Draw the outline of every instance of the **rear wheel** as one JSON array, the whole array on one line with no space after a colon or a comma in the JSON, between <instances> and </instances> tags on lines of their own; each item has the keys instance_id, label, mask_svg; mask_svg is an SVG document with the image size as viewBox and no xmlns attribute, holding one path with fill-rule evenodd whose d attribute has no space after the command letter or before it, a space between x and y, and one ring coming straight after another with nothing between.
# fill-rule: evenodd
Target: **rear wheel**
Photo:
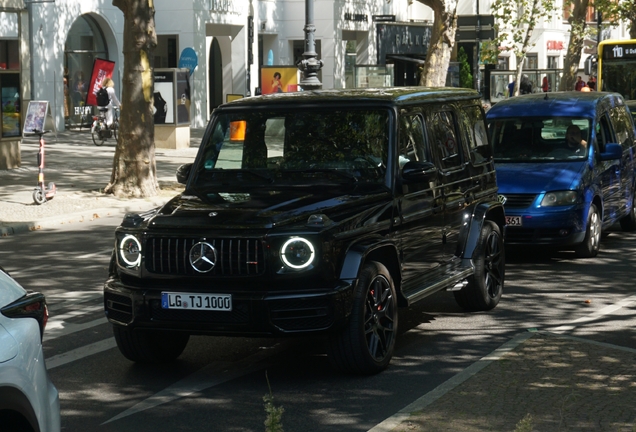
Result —
<instances>
[{"instance_id":1,"label":"rear wheel","mask_svg":"<svg viewBox=\"0 0 636 432\"><path fill-rule=\"evenodd\" d=\"M119 125L118 121L115 121L113 124L113 136L115 140L116 141L117 141L118 129Z\"/></svg>"},{"instance_id":2,"label":"rear wheel","mask_svg":"<svg viewBox=\"0 0 636 432\"><path fill-rule=\"evenodd\" d=\"M587 258L595 257L598 253L600 247L601 233L602 229L600 213L594 204L591 204L588 213L587 223L585 236L583 241L575 250L575 252L578 257Z\"/></svg>"},{"instance_id":3,"label":"rear wheel","mask_svg":"<svg viewBox=\"0 0 636 432\"><path fill-rule=\"evenodd\" d=\"M394 349L398 323L397 299L393 281L389 272L385 266L378 262L370 262L363 267L355 289L352 312L347 326L343 332L332 337L329 342L329 359L334 367L345 372L369 375L377 373L385 369L391 360Z\"/></svg>"},{"instance_id":4,"label":"rear wheel","mask_svg":"<svg viewBox=\"0 0 636 432\"><path fill-rule=\"evenodd\" d=\"M185 348L189 340L189 334L185 333L165 331L134 331L124 327L117 326L113 326L113 331L117 345L121 353L128 359L135 362L146 363L161 363L173 361L181 355Z\"/></svg>"},{"instance_id":5,"label":"rear wheel","mask_svg":"<svg viewBox=\"0 0 636 432\"><path fill-rule=\"evenodd\" d=\"M484 311L493 309L499 303L503 290L505 274L505 255L503 239L498 225L492 221L486 220L482 227L478 243L473 254L474 274L467 279L468 284L459 291L454 292L456 302L464 309L472 311Z\"/></svg>"},{"instance_id":6,"label":"rear wheel","mask_svg":"<svg viewBox=\"0 0 636 432\"><path fill-rule=\"evenodd\" d=\"M33 192L32 196L35 203L39 205L43 204L47 201L46 196L44 191L41 186L40 188L39 185Z\"/></svg>"},{"instance_id":7,"label":"rear wheel","mask_svg":"<svg viewBox=\"0 0 636 432\"><path fill-rule=\"evenodd\" d=\"M102 132L102 124L100 123L96 123L92 128L91 132L93 141L96 146L100 146L104 144L105 138L104 140L101 130Z\"/></svg>"}]
</instances>

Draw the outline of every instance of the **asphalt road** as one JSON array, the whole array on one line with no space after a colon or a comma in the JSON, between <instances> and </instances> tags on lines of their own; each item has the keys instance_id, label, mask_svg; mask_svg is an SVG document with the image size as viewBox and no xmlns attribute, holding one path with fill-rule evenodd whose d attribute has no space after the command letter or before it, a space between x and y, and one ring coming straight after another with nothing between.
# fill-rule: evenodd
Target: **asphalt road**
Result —
<instances>
[{"instance_id":1,"label":"asphalt road","mask_svg":"<svg viewBox=\"0 0 636 432\"><path fill-rule=\"evenodd\" d=\"M450 293L441 292L399 315L401 329L392 363L385 372L371 377L348 376L333 371L328 362L321 339L260 339L212 337L193 337L179 361L169 365L143 366L130 363L118 351L102 310L102 291L113 241L113 231L120 217L105 217L89 221L0 238L0 262L24 287L45 293L52 314L45 333L44 349L51 378L60 391L63 431L263 431L266 416L263 397L271 391L276 406L284 407L282 421L285 431L367 431L527 329L536 328L636 349L636 301L634 283L636 233L614 232L604 239L600 255L594 259L577 259L570 253L549 254L543 251L508 252L504 297L497 308L487 313L467 314L458 309Z\"/></svg>"}]
</instances>

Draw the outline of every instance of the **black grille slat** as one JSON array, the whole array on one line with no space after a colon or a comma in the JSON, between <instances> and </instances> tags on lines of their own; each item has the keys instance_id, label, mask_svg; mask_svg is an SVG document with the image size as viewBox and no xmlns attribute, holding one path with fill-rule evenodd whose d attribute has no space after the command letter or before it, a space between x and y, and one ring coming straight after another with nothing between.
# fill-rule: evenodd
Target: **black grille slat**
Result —
<instances>
[{"instance_id":1,"label":"black grille slat","mask_svg":"<svg viewBox=\"0 0 636 432\"><path fill-rule=\"evenodd\" d=\"M536 197L536 194L502 194L506 197L506 201L504 205L505 208L526 208L531 206Z\"/></svg>"},{"instance_id":2,"label":"black grille slat","mask_svg":"<svg viewBox=\"0 0 636 432\"><path fill-rule=\"evenodd\" d=\"M264 252L260 239L207 239L206 241L214 246L217 252L217 263L213 270L208 273L202 274L195 271L189 263L189 254L192 246L202 240L193 238L153 237L146 240L145 264L148 271L159 274L181 275L232 276L253 276L263 274L265 267Z\"/></svg>"}]
</instances>

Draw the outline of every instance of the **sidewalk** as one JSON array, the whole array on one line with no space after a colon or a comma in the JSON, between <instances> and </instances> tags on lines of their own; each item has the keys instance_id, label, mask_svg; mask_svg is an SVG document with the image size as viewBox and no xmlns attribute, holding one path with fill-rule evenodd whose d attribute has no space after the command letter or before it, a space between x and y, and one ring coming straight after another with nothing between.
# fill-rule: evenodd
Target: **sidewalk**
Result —
<instances>
[{"instance_id":1,"label":"sidewalk","mask_svg":"<svg viewBox=\"0 0 636 432\"><path fill-rule=\"evenodd\" d=\"M23 140L21 147L22 166L18 169L0 170L0 237L40 229L57 227L62 224L84 222L109 215L119 214L123 216L125 212L149 209L164 203L183 188L176 181L175 172L179 165L194 161L204 129L191 129L191 142L189 148L180 150L156 149L157 174L161 190L159 195L151 198L121 199L100 193L110 180L115 147L114 139L107 140L103 146L98 147L93 144L89 129L80 131L72 130L45 135L45 160L44 177L45 183L54 182L58 191L54 198L42 205L35 204L32 195L38 179L37 153L39 147L37 137L28 137Z\"/></svg>"},{"instance_id":2,"label":"sidewalk","mask_svg":"<svg viewBox=\"0 0 636 432\"><path fill-rule=\"evenodd\" d=\"M636 350L543 332L523 332L497 350L480 360L371 430L375 432L426 432L447 431L470 432L492 431L541 432L560 431L636 431ZM183 188L176 183L175 173L178 166L194 160L203 133L201 129L191 129L191 148L180 150L156 149L157 174L161 188L160 195L146 199L119 199L99 192L108 184L116 142L109 140L101 148L93 145L89 131L69 131L47 136L46 151L45 182L53 181L58 189L57 195L44 205L36 205L31 197L38 178L37 156L38 146L36 138L28 138L22 142L22 168L0 171L0 237L69 224L88 223L101 217L152 208L165 202Z\"/></svg>"}]
</instances>

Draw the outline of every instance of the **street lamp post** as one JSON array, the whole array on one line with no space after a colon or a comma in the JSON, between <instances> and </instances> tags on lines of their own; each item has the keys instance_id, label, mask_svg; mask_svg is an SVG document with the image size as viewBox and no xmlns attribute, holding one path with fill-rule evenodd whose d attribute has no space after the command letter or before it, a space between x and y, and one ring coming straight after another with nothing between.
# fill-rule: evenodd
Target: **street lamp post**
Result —
<instances>
[{"instance_id":1,"label":"street lamp post","mask_svg":"<svg viewBox=\"0 0 636 432\"><path fill-rule=\"evenodd\" d=\"M253 54L254 32L254 10L252 0L249 1L248 18L248 35L247 58L246 83L246 95L247 97L251 96L251 72L253 61Z\"/></svg>"},{"instance_id":2,"label":"street lamp post","mask_svg":"<svg viewBox=\"0 0 636 432\"><path fill-rule=\"evenodd\" d=\"M322 88L322 84L318 78L317 73L322 68L323 64L322 60L318 59L315 50L315 38L314 34L316 29L314 23L314 0L305 0L306 11L304 33L305 31L305 51L302 55L303 59L297 62L298 69L304 73L299 84L303 90L317 90Z\"/></svg>"}]
</instances>

